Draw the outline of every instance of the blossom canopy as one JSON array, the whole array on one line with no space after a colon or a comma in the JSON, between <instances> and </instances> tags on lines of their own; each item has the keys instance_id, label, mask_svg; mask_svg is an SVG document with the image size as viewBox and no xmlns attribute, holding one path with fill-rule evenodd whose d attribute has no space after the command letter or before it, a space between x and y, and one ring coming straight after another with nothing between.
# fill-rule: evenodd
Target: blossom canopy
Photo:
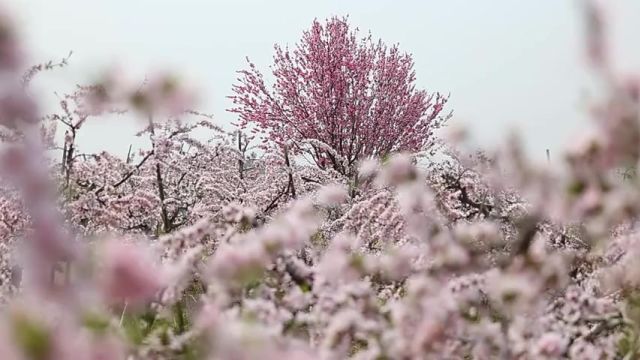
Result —
<instances>
[{"instance_id":1,"label":"blossom canopy","mask_svg":"<svg viewBox=\"0 0 640 360\"><path fill-rule=\"evenodd\" d=\"M275 81L272 87L266 84L262 73L249 61L249 69L240 71L239 83L233 86L234 95L230 97L235 105L230 111L239 114L241 126L254 125L257 130L264 131L269 139L281 146L288 145L293 151L307 153L320 168L332 168L343 174L351 174L358 159L374 156L384 156L398 151L416 152L428 149L433 143L433 133L447 118L440 115L448 98L438 93L430 94L415 87L416 76L411 55L400 52L396 44L390 47L379 40L373 41L371 35L359 39L357 29L351 30L346 18L333 17L324 23L315 20L292 50L276 45L272 70Z\"/></svg>"}]
</instances>

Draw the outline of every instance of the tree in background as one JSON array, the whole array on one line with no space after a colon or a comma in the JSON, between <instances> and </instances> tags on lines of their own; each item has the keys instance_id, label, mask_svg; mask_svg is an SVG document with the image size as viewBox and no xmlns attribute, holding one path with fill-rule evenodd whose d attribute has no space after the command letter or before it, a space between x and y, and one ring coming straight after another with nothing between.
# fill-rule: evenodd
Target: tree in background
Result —
<instances>
[{"instance_id":1,"label":"tree in background","mask_svg":"<svg viewBox=\"0 0 640 360\"><path fill-rule=\"evenodd\" d=\"M309 156L322 169L331 168L344 175L353 176L357 160L368 157L383 157L398 151L419 152L431 148L434 143L434 130L441 126L448 116L440 116L447 99L439 93L431 94L415 88L415 73L411 56L401 52L396 45L389 47L381 41L373 41L370 35L363 38L358 38L358 29L351 30L346 18L334 17L322 24L316 19L293 50L276 45L272 70L275 81L272 87L266 84L262 73L249 61L249 69L240 71L239 83L234 85L232 99L235 105L230 111L239 114L241 126L253 125L267 134L270 140L297 153Z\"/></svg>"}]
</instances>

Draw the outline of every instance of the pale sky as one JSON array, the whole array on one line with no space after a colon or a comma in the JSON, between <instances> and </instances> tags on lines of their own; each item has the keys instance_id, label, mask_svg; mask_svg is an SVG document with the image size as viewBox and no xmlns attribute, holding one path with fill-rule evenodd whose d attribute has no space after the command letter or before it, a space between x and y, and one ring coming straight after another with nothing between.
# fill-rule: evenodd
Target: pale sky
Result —
<instances>
[{"instance_id":1,"label":"pale sky","mask_svg":"<svg viewBox=\"0 0 640 360\"><path fill-rule=\"evenodd\" d=\"M464 124L469 127L477 144L486 147L495 146L511 129L519 129L532 157L543 160L546 147L558 156L576 131L585 126L584 98L590 83L582 55L582 26L578 0L349 0L261 0L221 1L187 0L13 0L10 6L18 17L24 35L32 49L31 59L34 63L63 57L72 49L74 53L69 67L40 77L33 86L51 101L53 91L65 92L75 83L87 82L101 69L117 61L143 78L146 71L169 69L186 75L202 91L200 109L214 114L221 125L235 121L235 115L224 111L231 105L226 99L237 76L235 72L245 66L244 57L249 56L265 73L271 63L274 43L293 45L315 17L321 19L336 15L349 15L351 24L390 44L399 43L401 50L413 54L419 88L451 94L449 109L454 111L453 124ZM616 66L624 73L640 71L640 49L636 40L640 31L640 0L610 0L609 15L612 21L613 51L619 58ZM95 120L88 124L80 140L80 147L87 153L104 149L125 154L137 125L128 119L121 118L113 120Z\"/></svg>"}]
</instances>

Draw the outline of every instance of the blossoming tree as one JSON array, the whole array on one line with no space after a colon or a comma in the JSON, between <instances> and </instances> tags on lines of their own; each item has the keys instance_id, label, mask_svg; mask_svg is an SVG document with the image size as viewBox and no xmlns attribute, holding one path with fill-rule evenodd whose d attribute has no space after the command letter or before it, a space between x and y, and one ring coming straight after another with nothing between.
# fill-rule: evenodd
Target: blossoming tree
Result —
<instances>
[{"instance_id":1,"label":"blossoming tree","mask_svg":"<svg viewBox=\"0 0 640 360\"><path fill-rule=\"evenodd\" d=\"M240 71L239 83L233 87L234 94L231 98L236 106L230 110L238 114L243 127L250 124L267 133L269 139L290 150L307 155L321 168L332 168L342 174L353 176L357 160L369 157L383 157L398 151L417 152L428 150L434 143L434 132L447 118L441 116L447 98L438 93L429 94L425 91L416 89L412 58L394 45L390 47L379 41L375 41L369 36L360 39L357 30L350 29L347 19L335 17L323 23L315 20L292 51L276 45L273 69L274 86L268 86L262 74L251 61L248 70Z\"/></svg>"}]
</instances>

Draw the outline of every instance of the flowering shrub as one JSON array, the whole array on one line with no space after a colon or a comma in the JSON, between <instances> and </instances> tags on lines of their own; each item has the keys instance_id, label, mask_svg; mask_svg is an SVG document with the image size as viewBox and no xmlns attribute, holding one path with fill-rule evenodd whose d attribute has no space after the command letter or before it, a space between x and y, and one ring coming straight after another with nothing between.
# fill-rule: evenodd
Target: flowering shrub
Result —
<instances>
[{"instance_id":1,"label":"flowering shrub","mask_svg":"<svg viewBox=\"0 0 640 360\"><path fill-rule=\"evenodd\" d=\"M423 151L445 99L413 91L410 58L369 40L358 42L342 19L331 19L324 27L316 21L293 56L278 48L275 69L282 77L272 97L256 71L244 72L244 85L235 89L242 121L257 122L275 141L254 149L254 138L241 130L225 132L211 116L191 110L193 95L175 77L162 74L139 87L110 72L101 83L78 87L74 93L61 98L59 113L41 116L27 84L40 71L51 70L68 62L39 64L22 73L25 52L8 15L0 13L0 119L2 142L0 149L0 290L1 294L0 359L379 359L632 359L640 356L640 278L637 262L640 188L637 177L621 178L614 170L639 163L639 84L617 79L608 63L602 13L587 2L589 60L610 91L593 113L597 129L568 151L564 173L530 163L514 138L494 154L461 155L453 142L446 147L441 161L419 162L416 155L397 151ZM319 45L328 46L329 58L344 61L351 75L367 84L360 91L385 91L381 77L393 81L392 91L408 101L380 104L385 110L375 116L376 100L367 105L321 91L309 94L308 105L321 112L320 104L338 99L349 102L336 117L300 116L295 96L298 67L308 57L320 57ZM138 135L149 139L149 147L122 159L108 153L82 154L76 145L83 124L107 112L135 112L145 127ZM294 134L298 125L305 131L317 130L347 114L363 126L364 136L345 140L344 133ZM415 132L395 132L393 114L404 111ZM304 149L313 151L315 162L312 166L296 157ZM59 127L66 131L61 147L54 136ZM334 79L344 86L351 79L343 73ZM345 147L363 145L359 151L344 152ZM381 138L367 138L374 126ZM208 134L208 141L199 140L197 134Z\"/></svg>"}]
</instances>

